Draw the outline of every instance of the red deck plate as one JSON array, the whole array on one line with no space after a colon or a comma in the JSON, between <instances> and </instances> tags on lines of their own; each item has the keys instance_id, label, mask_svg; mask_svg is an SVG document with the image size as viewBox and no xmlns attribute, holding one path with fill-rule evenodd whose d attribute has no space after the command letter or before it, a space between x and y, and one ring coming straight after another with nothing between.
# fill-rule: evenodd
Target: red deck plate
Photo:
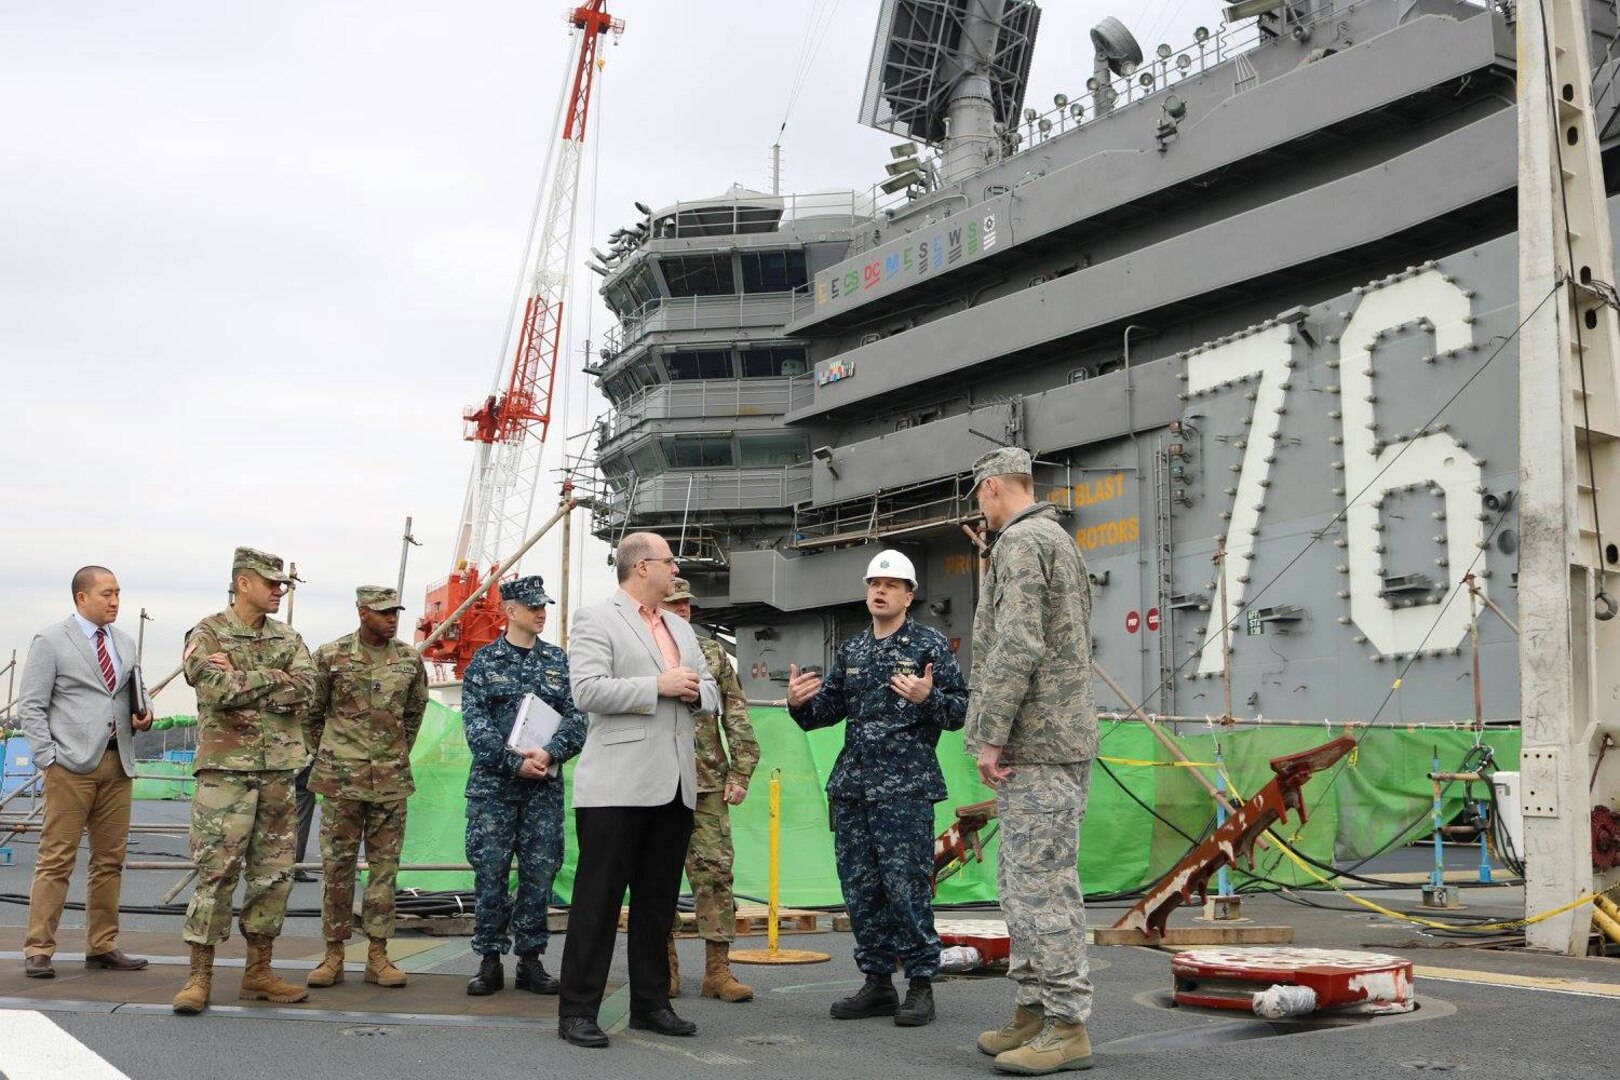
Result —
<instances>
[{"instance_id":1,"label":"red deck plate","mask_svg":"<svg viewBox=\"0 0 1620 1080\"><path fill-rule=\"evenodd\" d=\"M971 946L977 949L985 962L1004 960L1010 956L1010 939L1004 922L997 920L936 920L936 931L945 946Z\"/></svg>"},{"instance_id":2,"label":"red deck plate","mask_svg":"<svg viewBox=\"0 0 1620 1080\"><path fill-rule=\"evenodd\" d=\"M1284 947L1198 949L1177 953L1170 964L1175 983L1174 997L1178 1004L1249 1011L1253 995L1275 984L1308 986L1317 994L1318 1008L1375 1013L1409 1012L1413 1007L1413 963L1400 957L1359 951Z\"/></svg>"}]
</instances>

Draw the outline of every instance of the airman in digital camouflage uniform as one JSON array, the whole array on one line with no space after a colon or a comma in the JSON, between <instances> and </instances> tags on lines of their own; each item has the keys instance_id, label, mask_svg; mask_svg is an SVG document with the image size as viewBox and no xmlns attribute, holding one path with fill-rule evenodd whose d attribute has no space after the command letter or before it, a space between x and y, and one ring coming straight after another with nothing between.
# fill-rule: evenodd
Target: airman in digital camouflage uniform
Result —
<instances>
[{"instance_id":1,"label":"airman in digital camouflage uniform","mask_svg":"<svg viewBox=\"0 0 1620 1080\"><path fill-rule=\"evenodd\" d=\"M249 947L239 998L289 1003L305 1000L308 991L279 979L271 969L273 939L281 932L291 882L295 823L294 776L308 758L300 723L314 696L317 676L310 655L298 633L267 615L277 611L288 581L280 557L242 546L232 557L232 606L199 622L188 634L182 662L186 679L195 688L199 715L189 847L198 875L182 933L191 948L191 970L186 984L172 1002L175 1013L199 1014L208 1004L215 946L229 936L233 892L239 876L247 880L239 924Z\"/></svg>"},{"instance_id":2,"label":"airman in digital camouflage uniform","mask_svg":"<svg viewBox=\"0 0 1620 1080\"><path fill-rule=\"evenodd\" d=\"M467 985L470 996L489 995L505 986L500 957L511 948L518 957L514 986L539 994L557 994L559 986L539 958L550 938L547 918L553 880L564 858L562 763L576 756L584 745L588 719L573 703L567 655L560 648L537 639L546 622L546 605L555 602L545 593L540 576L525 576L499 586L508 624L505 636L477 651L463 676L463 719L472 761L466 788L467 808L466 855L475 872L476 904L472 951L483 956L478 973ZM533 693L563 717L555 735L545 749L520 753L507 748L507 741L524 695ZM514 855L518 864L518 887L515 903L508 888Z\"/></svg>"},{"instance_id":3,"label":"airman in digital camouflage uniform","mask_svg":"<svg viewBox=\"0 0 1620 1080\"><path fill-rule=\"evenodd\" d=\"M968 690L948 640L937 630L918 624L907 615L918 580L908 557L893 550L880 552L867 568L867 604L873 627L840 644L826 679L791 665L787 699L791 716L805 731L847 721L844 744L826 787L837 867L855 939L855 959L867 982L856 994L832 1003L831 1016L842 1019L892 1015L897 1026L923 1026L935 1018L931 981L938 972L941 947L931 909L934 838L933 805L948 794L935 752L940 734L963 727ZM898 963L911 983L901 1005L891 977Z\"/></svg>"},{"instance_id":4,"label":"airman in digital camouflage uniform","mask_svg":"<svg viewBox=\"0 0 1620 1080\"><path fill-rule=\"evenodd\" d=\"M387 946L394 929L395 884L405 832L407 800L414 790L409 757L419 731L428 699L425 666L416 650L395 638L402 604L395 588L365 585L356 590L359 630L316 649L317 691L308 716L306 739L316 754L308 788L323 796L321 843L324 881L323 914L324 961L308 975L309 987L328 987L344 981L344 943L351 937L357 860L363 842L369 867L363 899L362 928L370 942L364 981L389 988L406 986L407 976L388 959Z\"/></svg>"},{"instance_id":5,"label":"airman in digital camouflage uniform","mask_svg":"<svg viewBox=\"0 0 1620 1080\"><path fill-rule=\"evenodd\" d=\"M697 764L697 792L694 826L686 858L686 874L693 891L699 933L706 943L706 966L700 994L734 1003L752 999L753 990L733 977L728 950L736 938L733 887L734 854L728 808L741 803L747 795L748 782L760 759L760 750L749 721L746 696L721 644L701 632L696 636L705 659L718 684L724 705L720 717L708 711L695 714L695 748ZM661 607L691 622L693 593L687 580L675 577ZM669 942L670 997L678 996L680 984L673 934Z\"/></svg>"},{"instance_id":6,"label":"airman in digital camouflage uniform","mask_svg":"<svg viewBox=\"0 0 1620 1080\"><path fill-rule=\"evenodd\" d=\"M995 1056L996 1070L1031 1076L1091 1066L1091 1046L1085 1024L1093 1005L1085 949L1085 914L1077 872L1078 840L1099 740L1091 677L1091 585L1083 559L1052 504L1035 501L1030 454L1011 446L988 452L974 465L975 494L990 529L998 534L983 575L973 631L974 676L964 740L984 782L996 791L999 820L998 893L1011 939L1009 975L1016 987L1014 1016L1001 1029L980 1034L979 1050Z\"/></svg>"}]
</instances>

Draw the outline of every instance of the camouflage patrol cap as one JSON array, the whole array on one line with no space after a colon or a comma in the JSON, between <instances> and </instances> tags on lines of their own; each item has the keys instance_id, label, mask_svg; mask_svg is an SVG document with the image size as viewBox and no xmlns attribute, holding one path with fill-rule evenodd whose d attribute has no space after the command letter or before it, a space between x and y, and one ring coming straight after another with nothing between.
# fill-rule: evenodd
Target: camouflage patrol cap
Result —
<instances>
[{"instance_id":1,"label":"camouflage patrol cap","mask_svg":"<svg viewBox=\"0 0 1620 1080\"><path fill-rule=\"evenodd\" d=\"M556 602L544 591L542 576L531 575L502 583L500 587L500 596L503 601L513 601L532 608Z\"/></svg>"},{"instance_id":2,"label":"camouflage patrol cap","mask_svg":"<svg viewBox=\"0 0 1620 1080\"><path fill-rule=\"evenodd\" d=\"M276 583L288 583L290 579L284 570L284 562L281 557L248 547L237 547L233 554L232 573L244 569L253 571L269 581Z\"/></svg>"},{"instance_id":3,"label":"camouflage patrol cap","mask_svg":"<svg viewBox=\"0 0 1620 1080\"><path fill-rule=\"evenodd\" d=\"M397 590L391 587L375 586L361 586L356 589L357 606L374 611L386 613L403 609L405 605L401 603Z\"/></svg>"},{"instance_id":4,"label":"camouflage patrol cap","mask_svg":"<svg viewBox=\"0 0 1620 1080\"><path fill-rule=\"evenodd\" d=\"M976 491L979 485L986 479L993 476L1008 475L1019 475L1032 476L1032 460L1028 451L1018 447L1001 447L985 453L973 465L973 490Z\"/></svg>"},{"instance_id":5,"label":"camouflage patrol cap","mask_svg":"<svg viewBox=\"0 0 1620 1080\"><path fill-rule=\"evenodd\" d=\"M662 602L669 603L693 599L693 594L688 580L677 576L671 582Z\"/></svg>"}]
</instances>

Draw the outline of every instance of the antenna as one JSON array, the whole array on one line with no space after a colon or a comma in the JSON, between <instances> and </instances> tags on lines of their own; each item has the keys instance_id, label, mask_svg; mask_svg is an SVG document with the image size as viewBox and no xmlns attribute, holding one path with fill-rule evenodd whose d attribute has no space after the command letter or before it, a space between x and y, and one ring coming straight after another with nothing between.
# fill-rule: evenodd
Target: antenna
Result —
<instances>
[{"instance_id":1,"label":"antenna","mask_svg":"<svg viewBox=\"0 0 1620 1080\"><path fill-rule=\"evenodd\" d=\"M998 140L994 124L1016 127L1021 112L1040 11L1034 0L885 0L880 10L860 114L860 123L943 150L945 184L954 182L986 165Z\"/></svg>"},{"instance_id":2,"label":"antenna","mask_svg":"<svg viewBox=\"0 0 1620 1080\"><path fill-rule=\"evenodd\" d=\"M1112 76L1117 75L1129 78L1143 59L1142 49L1134 37L1121 21L1108 15L1089 31L1095 52L1094 77L1097 83L1095 112L1100 116L1112 111L1117 95L1111 86Z\"/></svg>"}]
</instances>

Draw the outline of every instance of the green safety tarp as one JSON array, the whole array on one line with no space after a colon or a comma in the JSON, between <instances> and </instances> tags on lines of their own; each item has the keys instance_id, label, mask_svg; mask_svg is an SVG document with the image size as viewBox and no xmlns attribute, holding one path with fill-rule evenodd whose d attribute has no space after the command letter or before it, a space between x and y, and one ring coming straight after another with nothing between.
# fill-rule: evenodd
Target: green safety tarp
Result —
<instances>
[{"instance_id":1,"label":"green safety tarp","mask_svg":"<svg viewBox=\"0 0 1620 1080\"><path fill-rule=\"evenodd\" d=\"M1125 892L1153 880L1186 852L1189 843L1172 826L1197 837L1212 817L1212 800L1187 769L1142 764L1171 758L1142 724L1105 724L1102 752L1111 762L1094 768L1081 846L1080 873L1087 894ZM1470 732L1384 727L1352 733L1362 741L1352 758L1306 786L1307 823L1278 826L1281 835L1319 861L1355 860L1395 842L1406 843L1429 832L1432 788L1427 776L1436 750L1443 769L1456 770L1475 739ZM769 779L780 770L780 900L787 905L816 906L841 904L823 787L842 744L842 727L803 733L780 708L754 708L750 715L764 755L746 801L732 810L737 893L764 898L768 879ZM404 863L464 863L465 779L469 760L458 712L432 703L411 760L418 790L410 801ZM1226 774L1243 797L1270 780L1269 759L1322 744L1340 732L1324 727L1244 727L1213 734L1202 723L1167 729L1192 762L1215 762L1217 741ZM936 807L937 832L951 824L953 807L993 797L962 750L960 733L946 733L938 752L951 797ZM943 904L996 900L993 836L983 864L971 863L942 884L936 900ZM1256 872L1275 881L1296 884L1310 879L1274 848L1257 852ZM401 884L426 889L471 889L471 872L417 872L402 873ZM1515 730L1485 733L1502 769L1517 769L1519 733ZM575 848L572 815L565 810L566 855L554 888L564 900L571 894ZM1463 808L1463 785L1455 784L1446 791L1441 814L1448 820ZM1486 798L1484 786L1475 784L1474 798ZM1165 821L1157 820L1137 799L1155 809Z\"/></svg>"}]
</instances>

